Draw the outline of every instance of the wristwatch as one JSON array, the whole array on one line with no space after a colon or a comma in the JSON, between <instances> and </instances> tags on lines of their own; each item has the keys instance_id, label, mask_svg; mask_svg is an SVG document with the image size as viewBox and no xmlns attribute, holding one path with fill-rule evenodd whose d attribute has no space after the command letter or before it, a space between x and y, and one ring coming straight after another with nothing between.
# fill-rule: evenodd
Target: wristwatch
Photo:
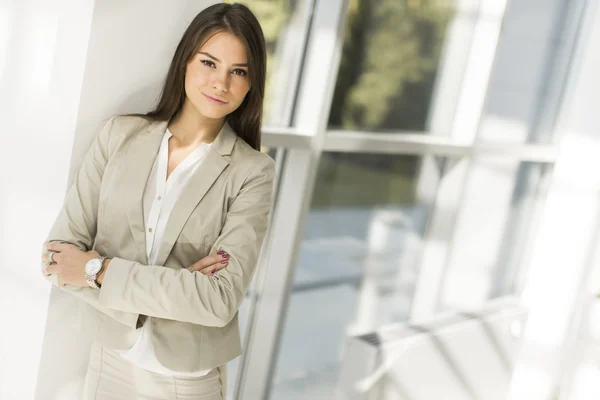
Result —
<instances>
[{"instance_id":1,"label":"wristwatch","mask_svg":"<svg viewBox=\"0 0 600 400\"><path fill-rule=\"evenodd\" d=\"M97 289L101 289L97 282L97 277L100 273L102 269L104 260L108 257L102 256L91 259L87 262L85 266L85 276L86 280L90 287Z\"/></svg>"}]
</instances>

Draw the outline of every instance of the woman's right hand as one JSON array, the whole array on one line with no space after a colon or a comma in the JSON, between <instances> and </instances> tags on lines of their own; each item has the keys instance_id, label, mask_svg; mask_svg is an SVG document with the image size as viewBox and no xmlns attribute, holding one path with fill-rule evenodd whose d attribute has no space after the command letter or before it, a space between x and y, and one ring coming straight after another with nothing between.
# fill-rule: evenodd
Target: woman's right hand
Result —
<instances>
[{"instance_id":1,"label":"woman's right hand","mask_svg":"<svg viewBox=\"0 0 600 400\"><path fill-rule=\"evenodd\" d=\"M221 251L203 258L195 263L191 266L185 269L191 272L198 271L205 275L213 276L220 270L226 267L229 259L229 255L222 250Z\"/></svg>"}]
</instances>

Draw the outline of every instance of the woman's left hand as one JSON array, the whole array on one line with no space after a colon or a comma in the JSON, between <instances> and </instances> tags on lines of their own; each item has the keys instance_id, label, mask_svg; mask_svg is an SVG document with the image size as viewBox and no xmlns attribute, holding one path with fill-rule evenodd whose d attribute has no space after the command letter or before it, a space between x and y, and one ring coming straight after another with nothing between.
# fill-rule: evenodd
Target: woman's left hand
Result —
<instances>
[{"instance_id":1,"label":"woman's left hand","mask_svg":"<svg viewBox=\"0 0 600 400\"><path fill-rule=\"evenodd\" d=\"M54 253L52 260L55 262L46 267L44 271L47 275L54 274L58 274L58 286L61 287L68 285L87 287L88 284L85 278L85 265L91 258L99 257L99 253L92 251L85 252L81 250L76 246L69 244L51 242L46 245L46 249ZM42 261L47 264L49 257L49 252L43 252Z\"/></svg>"}]
</instances>

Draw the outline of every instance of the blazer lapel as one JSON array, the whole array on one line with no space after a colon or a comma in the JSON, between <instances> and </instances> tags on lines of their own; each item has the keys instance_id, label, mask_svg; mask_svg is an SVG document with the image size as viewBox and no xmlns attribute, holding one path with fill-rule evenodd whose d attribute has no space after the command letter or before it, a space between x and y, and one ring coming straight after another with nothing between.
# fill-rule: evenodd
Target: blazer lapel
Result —
<instances>
[{"instance_id":1,"label":"blazer lapel","mask_svg":"<svg viewBox=\"0 0 600 400\"><path fill-rule=\"evenodd\" d=\"M171 212L164 232L160 249L157 258L157 265L163 265L170 253L180 233L191 214L210 188L229 164L230 155L233 149L237 136L226 122L206 155L201 165L190 178Z\"/></svg>"},{"instance_id":2,"label":"blazer lapel","mask_svg":"<svg viewBox=\"0 0 600 400\"><path fill-rule=\"evenodd\" d=\"M129 225L139 253L141 264L148 264L146 245L145 223L143 213L143 197L147 182L154 162L158 152L168 123L168 121L162 121L150 125L146 132L143 132L136 136L135 141L131 146L136 150L131 152L129 167L125 169L124 173L127 174L127 189L129 192L129 197L137 200L129 203L127 213Z\"/></svg>"}]
</instances>

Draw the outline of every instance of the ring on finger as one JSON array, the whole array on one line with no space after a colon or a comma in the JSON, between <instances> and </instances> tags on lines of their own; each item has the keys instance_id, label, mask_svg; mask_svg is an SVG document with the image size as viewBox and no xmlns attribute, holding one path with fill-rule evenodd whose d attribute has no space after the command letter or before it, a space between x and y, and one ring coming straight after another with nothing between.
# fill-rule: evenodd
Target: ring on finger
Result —
<instances>
[{"instance_id":1,"label":"ring on finger","mask_svg":"<svg viewBox=\"0 0 600 400\"><path fill-rule=\"evenodd\" d=\"M53 259L53 255L57 252L51 251L49 251L48 254L48 259L47 264L50 265L54 264L56 262Z\"/></svg>"}]
</instances>

